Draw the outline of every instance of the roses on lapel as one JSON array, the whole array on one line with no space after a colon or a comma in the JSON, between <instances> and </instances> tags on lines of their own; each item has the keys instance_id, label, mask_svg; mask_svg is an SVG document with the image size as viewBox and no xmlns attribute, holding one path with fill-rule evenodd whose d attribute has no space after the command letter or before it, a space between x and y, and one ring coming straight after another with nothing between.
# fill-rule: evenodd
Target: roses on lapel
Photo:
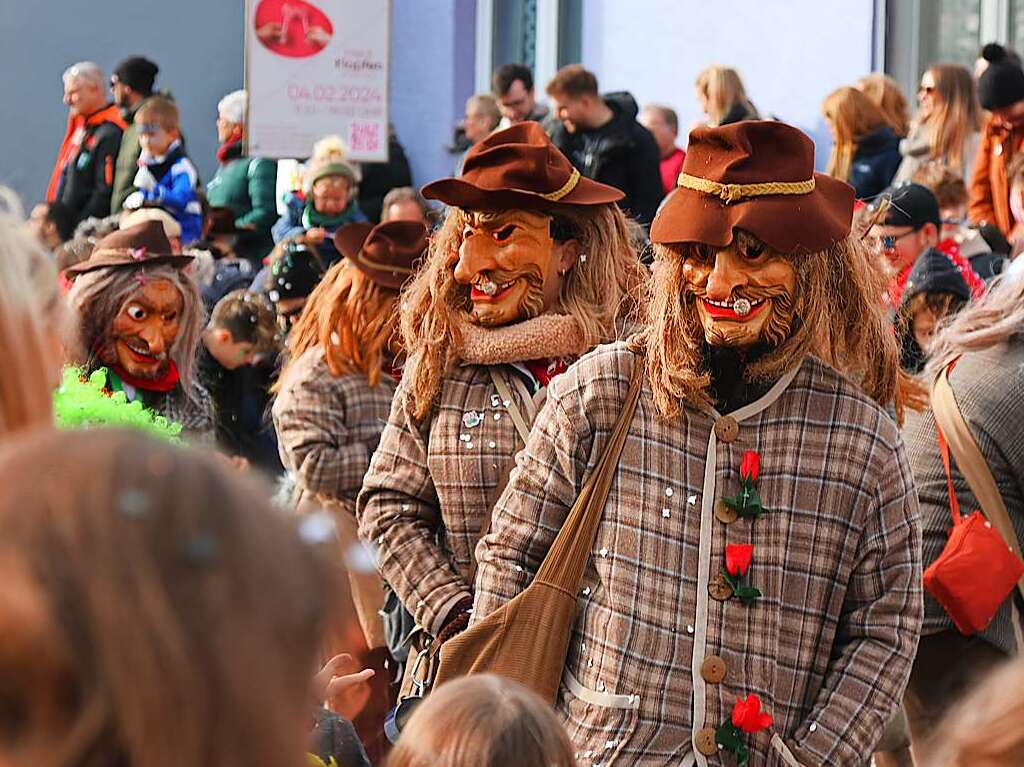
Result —
<instances>
[{"instance_id":1,"label":"roses on lapel","mask_svg":"<svg viewBox=\"0 0 1024 767\"><path fill-rule=\"evenodd\" d=\"M742 456L740 468L740 492L734 497L723 497L723 502L740 516L749 519L755 519L765 512L755 485L759 476L760 462L760 455L755 451L745 451Z\"/></svg>"},{"instance_id":2,"label":"roses on lapel","mask_svg":"<svg viewBox=\"0 0 1024 767\"><path fill-rule=\"evenodd\" d=\"M723 748L734 753L738 767L742 767L749 762L749 751L742 738L742 734L752 734L772 726L773 720L769 714L761 710L761 703L757 695L749 694L744 698L738 698L733 708L731 718L720 726L716 731L716 743Z\"/></svg>"},{"instance_id":3,"label":"roses on lapel","mask_svg":"<svg viewBox=\"0 0 1024 767\"><path fill-rule=\"evenodd\" d=\"M722 571L722 575L733 591L733 595L738 598L745 604L750 604L762 595L756 587L741 584L742 578L746 576L752 562L753 544L726 544L726 568Z\"/></svg>"}]
</instances>

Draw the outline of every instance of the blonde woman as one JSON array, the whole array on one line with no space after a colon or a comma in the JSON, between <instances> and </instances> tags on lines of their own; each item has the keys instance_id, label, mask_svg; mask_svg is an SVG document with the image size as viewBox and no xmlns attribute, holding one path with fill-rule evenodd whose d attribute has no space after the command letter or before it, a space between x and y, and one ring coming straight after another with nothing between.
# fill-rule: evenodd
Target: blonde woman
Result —
<instances>
[{"instance_id":1,"label":"blonde woman","mask_svg":"<svg viewBox=\"0 0 1024 767\"><path fill-rule=\"evenodd\" d=\"M974 81L966 68L958 65L936 65L929 68L922 76L918 93L919 108L916 120L907 138L901 142L900 149L903 159L896 176L896 181L908 181L919 168L929 161L938 161L952 169L964 178L965 183L969 182L979 142L982 124L981 109L978 103Z\"/></svg>"},{"instance_id":2,"label":"blonde woman","mask_svg":"<svg viewBox=\"0 0 1024 767\"><path fill-rule=\"evenodd\" d=\"M52 423L52 393L58 384L69 329L68 314L60 297L56 270L22 220L20 206L11 191L0 188L0 345L5 355L5 372L0 378L0 435Z\"/></svg>"},{"instance_id":3,"label":"blonde woman","mask_svg":"<svg viewBox=\"0 0 1024 767\"><path fill-rule=\"evenodd\" d=\"M899 137L906 137L910 128L910 113L907 99L896 80L887 74L879 73L872 73L861 78L857 82L856 87L872 100L881 110L885 116L887 123Z\"/></svg>"},{"instance_id":4,"label":"blonde woman","mask_svg":"<svg viewBox=\"0 0 1024 767\"><path fill-rule=\"evenodd\" d=\"M842 87L829 94L823 102L822 113L830 127L834 144L827 168L827 174L852 184L858 199L874 198L889 186L900 163L899 138L890 126L881 109L861 91L852 87Z\"/></svg>"},{"instance_id":5,"label":"blonde woman","mask_svg":"<svg viewBox=\"0 0 1024 767\"><path fill-rule=\"evenodd\" d=\"M926 377L930 381L936 372L956 361L949 378L958 406L976 439L1005 504L1018 540L1024 542L1024 443L1020 438L1020 425L1024 420L1024 380L1019 373L1024 367L1024 281L1002 278L985 298L963 311L934 341ZM926 592L922 636L905 698L916 755L920 764L933 765L928 742L945 728L939 726L940 719L980 677L1017 652L1012 607L1014 589L985 630L969 637L959 633L939 603ZM927 568L941 553L947 541L950 524L950 506L946 476L938 447L934 415L929 411L909 415L903 434L920 501L922 532L922 567ZM978 504L954 461L951 476L962 509L978 509ZM980 764L989 762L962 761L955 764Z\"/></svg>"},{"instance_id":6,"label":"blonde woman","mask_svg":"<svg viewBox=\"0 0 1024 767\"><path fill-rule=\"evenodd\" d=\"M696 78L695 87L697 101L702 110L708 117L708 125L713 126L725 125L746 120L755 120L760 119L758 112L747 96L744 86L738 72L734 69L713 64L701 71Z\"/></svg>"},{"instance_id":7,"label":"blonde woman","mask_svg":"<svg viewBox=\"0 0 1024 767\"><path fill-rule=\"evenodd\" d=\"M574 752L566 734L548 703L520 684L491 674L481 674L455 680L439 688L415 711L387 763L387 767L544 767L576 767Z\"/></svg>"}]
</instances>

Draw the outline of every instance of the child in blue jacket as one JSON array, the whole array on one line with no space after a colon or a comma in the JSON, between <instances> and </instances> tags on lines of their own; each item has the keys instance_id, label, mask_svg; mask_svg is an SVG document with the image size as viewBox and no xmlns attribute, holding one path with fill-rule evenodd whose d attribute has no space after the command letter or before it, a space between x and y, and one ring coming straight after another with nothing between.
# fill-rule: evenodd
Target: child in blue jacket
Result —
<instances>
[{"instance_id":1,"label":"child in blue jacket","mask_svg":"<svg viewBox=\"0 0 1024 767\"><path fill-rule=\"evenodd\" d=\"M197 192L198 176L195 168L186 155L181 140L179 113L175 103L165 98L157 96L147 100L136 113L135 122L142 151L134 184L138 191L127 199L124 207L160 206L169 211L182 227L182 245L187 246L202 238L202 209Z\"/></svg>"}]
</instances>

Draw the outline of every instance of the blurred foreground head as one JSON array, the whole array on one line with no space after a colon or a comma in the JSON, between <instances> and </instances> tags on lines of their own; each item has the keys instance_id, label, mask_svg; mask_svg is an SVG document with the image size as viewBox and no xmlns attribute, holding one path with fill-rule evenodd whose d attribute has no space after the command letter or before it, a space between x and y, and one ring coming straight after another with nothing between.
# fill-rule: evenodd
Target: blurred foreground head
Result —
<instances>
[{"instance_id":1,"label":"blurred foreground head","mask_svg":"<svg viewBox=\"0 0 1024 767\"><path fill-rule=\"evenodd\" d=\"M529 689L513 681L492 674L481 674L454 680L433 692L412 716L387 763L388 767L575 767L576 763L570 742L550 705Z\"/></svg>"},{"instance_id":2,"label":"blurred foreground head","mask_svg":"<svg viewBox=\"0 0 1024 767\"><path fill-rule=\"evenodd\" d=\"M0 458L0 565L0 764L78 767L253 767L299 767L304 764L311 678L327 593L326 573L286 518L267 506L268 489L229 470L208 456L116 430L34 434L6 443Z\"/></svg>"}]
</instances>

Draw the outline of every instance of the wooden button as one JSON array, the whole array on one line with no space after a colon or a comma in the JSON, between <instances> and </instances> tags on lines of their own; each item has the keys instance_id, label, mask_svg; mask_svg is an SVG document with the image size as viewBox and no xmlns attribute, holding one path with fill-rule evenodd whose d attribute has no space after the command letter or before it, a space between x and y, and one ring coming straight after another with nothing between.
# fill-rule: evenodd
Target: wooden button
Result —
<instances>
[{"instance_id":1,"label":"wooden button","mask_svg":"<svg viewBox=\"0 0 1024 767\"><path fill-rule=\"evenodd\" d=\"M736 440L739 434L739 427L737 422L732 416L723 416L716 421L714 427L717 438L724 443L731 443Z\"/></svg>"},{"instance_id":2,"label":"wooden button","mask_svg":"<svg viewBox=\"0 0 1024 767\"><path fill-rule=\"evenodd\" d=\"M708 591L710 596L717 601L725 601L731 598L733 594L732 588L720 572L710 579L708 586Z\"/></svg>"},{"instance_id":3,"label":"wooden button","mask_svg":"<svg viewBox=\"0 0 1024 767\"><path fill-rule=\"evenodd\" d=\"M718 684L722 682L726 675L726 665L724 661L720 656L714 655L709 655L705 659L701 666L701 674L704 680L711 684Z\"/></svg>"},{"instance_id":4,"label":"wooden button","mask_svg":"<svg viewBox=\"0 0 1024 767\"><path fill-rule=\"evenodd\" d=\"M706 756L711 756L718 753L718 747L716 741L716 731L712 728L702 728L696 734L693 741L696 748L700 753Z\"/></svg>"},{"instance_id":5,"label":"wooden button","mask_svg":"<svg viewBox=\"0 0 1024 767\"><path fill-rule=\"evenodd\" d=\"M716 502L715 509L715 517L721 522L727 525L731 524L737 520L739 515L737 511L726 504L724 500L720 499Z\"/></svg>"}]
</instances>

